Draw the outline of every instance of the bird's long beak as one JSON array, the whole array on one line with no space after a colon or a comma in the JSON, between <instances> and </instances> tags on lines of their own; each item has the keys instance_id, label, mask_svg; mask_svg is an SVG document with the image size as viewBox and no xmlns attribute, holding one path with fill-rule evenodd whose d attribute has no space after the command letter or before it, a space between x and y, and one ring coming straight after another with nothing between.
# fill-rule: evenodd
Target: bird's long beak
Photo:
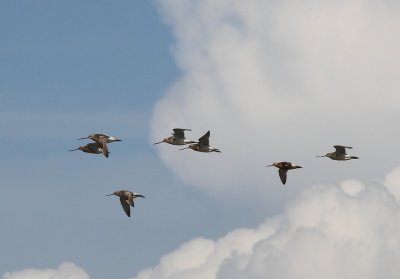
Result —
<instances>
[{"instance_id":1,"label":"bird's long beak","mask_svg":"<svg viewBox=\"0 0 400 279\"><path fill-rule=\"evenodd\" d=\"M316 156L317 158L324 157L328 157L325 155L319 155L321 156Z\"/></svg>"},{"instance_id":2,"label":"bird's long beak","mask_svg":"<svg viewBox=\"0 0 400 279\"><path fill-rule=\"evenodd\" d=\"M89 139L89 137L84 137L82 138L78 138L77 140Z\"/></svg>"},{"instance_id":3,"label":"bird's long beak","mask_svg":"<svg viewBox=\"0 0 400 279\"><path fill-rule=\"evenodd\" d=\"M140 197L145 198L145 196L140 194L134 196L136 197Z\"/></svg>"},{"instance_id":4,"label":"bird's long beak","mask_svg":"<svg viewBox=\"0 0 400 279\"><path fill-rule=\"evenodd\" d=\"M272 167L274 165L268 165L265 167Z\"/></svg>"},{"instance_id":5,"label":"bird's long beak","mask_svg":"<svg viewBox=\"0 0 400 279\"><path fill-rule=\"evenodd\" d=\"M179 149L180 150L190 149L190 147L187 147Z\"/></svg>"},{"instance_id":6,"label":"bird's long beak","mask_svg":"<svg viewBox=\"0 0 400 279\"><path fill-rule=\"evenodd\" d=\"M108 196L115 195L113 193L111 194L105 195Z\"/></svg>"},{"instance_id":7,"label":"bird's long beak","mask_svg":"<svg viewBox=\"0 0 400 279\"><path fill-rule=\"evenodd\" d=\"M152 145L154 145L162 143L164 141L159 141L161 142L157 142Z\"/></svg>"},{"instance_id":8,"label":"bird's long beak","mask_svg":"<svg viewBox=\"0 0 400 279\"><path fill-rule=\"evenodd\" d=\"M69 152L79 150L79 148L75 148L77 149L72 149L67 152Z\"/></svg>"}]
</instances>

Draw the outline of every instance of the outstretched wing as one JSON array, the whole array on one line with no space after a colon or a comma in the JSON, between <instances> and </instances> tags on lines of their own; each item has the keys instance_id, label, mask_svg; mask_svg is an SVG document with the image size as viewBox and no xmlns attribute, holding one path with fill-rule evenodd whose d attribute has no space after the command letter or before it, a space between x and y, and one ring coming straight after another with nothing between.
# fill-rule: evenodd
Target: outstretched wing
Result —
<instances>
[{"instance_id":1,"label":"outstretched wing","mask_svg":"<svg viewBox=\"0 0 400 279\"><path fill-rule=\"evenodd\" d=\"M278 170L280 178L283 184L285 184L287 179L287 171L289 170L285 169L279 169L279 172Z\"/></svg>"},{"instance_id":2,"label":"outstretched wing","mask_svg":"<svg viewBox=\"0 0 400 279\"><path fill-rule=\"evenodd\" d=\"M175 128L173 129L174 133L173 134L176 138L185 139L184 132L185 131L192 131L189 129Z\"/></svg>"},{"instance_id":3,"label":"outstretched wing","mask_svg":"<svg viewBox=\"0 0 400 279\"><path fill-rule=\"evenodd\" d=\"M126 202L131 206L134 207L134 197L133 193L129 192Z\"/></svg>"},{"instance_id":4,"label":"outstretched wing","mask_svg":"<svg viewBox=\"0 0 400 279\"><path fill-rule=\"evenodd\" d=\"M128 217L130 217L130 205L126 199L125 197L120 197L120 201L123 208Z\"/></svg>"},{"instance_id":5,"label":"outstretched wing","mask_svg":"<svg viewBox=\"0 0 400 279\"><path fill-rule=\"evenodd\" d=\"M210 132L209 130L207 133L200 138L199 139L199 143L197 143L201 146L209 146L209 142Z\"/></svg>"},{"instance_id":6,"label":"outstretched wing","mask_svg":"<svg viewBox=\"0 0 400 279\"><path fill-rule=\"evenodd\" d=\"M339 155L345 155L347 154L345 149L347 148L352 149L352 147L347 146L335 145L334 147L336 150L336 154Z\"/></svg>"},{"instance_id":7,"label":"outstretched wing","mask_svg":"<svg viewBox=\"0 0 400 279\"><path fill-rule=\"evenodd\" d=\"M95 142L101 147L99 148L101 148L104 155L104 156L108 158L109 154L107 143L107 138L100 138L100 139Z\"/></svg>"}]
</instances>

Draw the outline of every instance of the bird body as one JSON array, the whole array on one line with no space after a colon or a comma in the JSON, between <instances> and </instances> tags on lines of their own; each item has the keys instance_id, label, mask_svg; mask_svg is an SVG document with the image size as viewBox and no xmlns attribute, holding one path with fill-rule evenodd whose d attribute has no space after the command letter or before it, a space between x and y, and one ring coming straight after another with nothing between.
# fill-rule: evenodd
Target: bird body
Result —
<instances>
[{"instance_id":1,"label":"bird body","mask_svg":"<svg viewBox=\"0 0 400 279\"><path fill-rule=\"evenodd\" d=\"M188 147L180 149L181 150L187 149L191 149L195 151L208 153L212 152L216 152L221 153L221 151L220 150L216 148L212 148L209 144L210 131L207 132L207 133L200 138L199 139L197 143L191 144Z\"/></svg>"},{"instance_id":2,"label":"bird body","mask_svg":"<svg viewBox=\"0 0 400 279\"><path fill-rule=\"evenodd\" d=\"M172 136L165 138L162 141L154 143L154 145L157 144L165 142L166 143L173 145L184 145L188 144L195 143L195 141L187 140L185 137L184 132L187 131L191 131L190 129L176 128L174 128L173 131Z\"/></svg>"},{"instance_id":3,"label":"bird body","mask_svg":"<svg viewBox=\"0 0 400 279\"><path fill-rule=\"evenodd\" d=\"M113 193L105 196L117 195L120 199L120 202L124 210L128 217L130 217L130 207L134 207L134 200L136 197L140 197L144 198L146 197L142 195L137 193L125 190L120 190L122 191L116 191Z\"/></svg>"},{"instance_id":4,"label":"bird body","mask_svg":"<svg viewBox=\"0 0 400 279\"><path fill-rule=\"evenodd\" d=\"M335 145L334 147L336 151L325 154L327 155L317 156L318 157L327 157L333 160L341 161L345 161L353 159L359 159L359 157L347 155L346 150L347 149L352 149L352 147L348 146Z\"/></svg>"},{"instance_id":5,"label":"bird body","mask_svg":"<svg viewBox=\"0 0 400 279\"><path fill-rule=\"evenodd\" d=\"M71 151L80 150L87 153L95 154L99 154L103 153L103 151L100 146L96 143L90 143L84 146L79 146L81 147L74 149L68 151Z\"/></svg>"},{"instance_id":6,"label":"bird body","mask_svg":"<svg viewBox=\"0 0 400 279\"><path fill-rule=\"evenodd\" d=\"M284 185L286 184L287 176L287 171L293 169L302 168L301 166L295 165L290 162L286 162L284 161L282 162L277 162L267 166L268 167L273 166L278 168L279 170L279 175L281 180Z\"/></svg>"}]
</instances>

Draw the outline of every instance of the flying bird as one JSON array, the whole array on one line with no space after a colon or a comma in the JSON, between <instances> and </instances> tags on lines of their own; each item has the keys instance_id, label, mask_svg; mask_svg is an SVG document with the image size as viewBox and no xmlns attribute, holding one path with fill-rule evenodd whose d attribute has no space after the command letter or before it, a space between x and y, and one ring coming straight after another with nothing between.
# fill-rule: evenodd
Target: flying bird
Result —
<instances>
[{"instance_id":1,"label":"flying bird","mask_svg":"<svg viewBox=\"0 0 400 279\"><path fill-rule=\"evenodd\" d=\"M191 131L191 129L174 128L173 131L172 136L165 138L162 141L154 143L154 145L159 144L164 142L167 143L174 145L184 145L188 144L197 143L194 141L186 140L184 132L187 131Z\"/></svg>"},{"instance_id":2,"label":"flying bird","mask_svg":"<svg viewBox=\"0 0 400 279\"><path fill-rule=\"evenodd\" d=\"M111 142L122 141L119 139L115 138L115 137L103 134L91 134L86 137L80 138L78 140L86 139L90 139L97 143L101 149L104 155L108 158L109 154L107 143L113 143Z\"/></svg>"},{"instance_id":3,"label":"flying bird","mask_svg":"<svg viewBox=\"0 0 400 279\"><path fill-rule=\"evenodd\" d=\"M94 141L105 138L106 140L107 138L107 143L117 142L118 141L123 141L120 139L116 138L116 137L103 134L91 134L86 137L80 138L77 140L88 139L92 139Z\"/></svg>"},{"instance_id":4,"label":"flying bird","mask_svg":"<svg viewBox=\"0 0 400 279\"><path fill-rule=\"evenodd\" d=\"M269 167L273 166L278 168L279 170L279 175L281 180L284 185L286 184L287 176L287 171L293 169L302 168L301 166L295 165L294 165L290 162L278 162L276 163L271 164L273 165L268 165L265 167Z\"/></svg>"},{"instance_id":5,"label":"flying bird","mask_svg":"<svg viewBox=\"0 0 400 279\"><path fill-rule=\"evenodd\" d=\"M346 152L346 148L348 149L352 149L352 147L346 146L336 145L333 147L337 150L335 152L331 152L326 154L327 155L317 156L318 157L328 157L333 160L337 160L342 161L354 159L359 159L359 157L346 155L348 154Z\"/></svg>"},{"instance_id":6,"label":"flying bird","mask_svg":"<svg viewBox=\"0 0 400 279\"><path fill-rule=\"evenodd\" d=\"M80 150L87 153L98 154L104 153L101 147L96 143L90 143L84 146L80 146L79 148L68 150L71 151Z\"/></svg>"},{"instance_id":7,"label":"flying bird","mask_svg":"<svg viewBox=\"0 0 400 279\"><path fill-rule=\"evenodd\" d=\"M216 152L221 153L221 151L220 150L216 148L212 148L209 144L210 131L209 131L205 134L200 138L199 137L198 143L190 144L188 147L180 149L181 150L187 149L191 149L195 151L202 152L208 152L206 153L212 152Z\"/></svg>"},{"instance_id":8,"label":"flying bird","mask_svg":"<svg viewBox=\"0 0 400 279\"><path fill-rule=\"evenodd\" d=\"M127 215L129 218L130 216L130 208L131 206L134 207L134 199L138 197L146 198L142 195L137 193L125 190L120 190L122 191L115 191L114 193L106 195L107 196L115 195L121 198L120 199L120 200L122 207Z\"/></svg>"}]
</instances>

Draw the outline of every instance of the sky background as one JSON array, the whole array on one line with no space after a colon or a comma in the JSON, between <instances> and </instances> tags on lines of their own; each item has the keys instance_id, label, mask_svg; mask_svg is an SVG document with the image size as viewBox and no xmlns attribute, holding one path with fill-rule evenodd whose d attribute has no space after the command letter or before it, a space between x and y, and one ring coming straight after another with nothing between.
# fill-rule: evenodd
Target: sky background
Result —
<instances>
[{"instance_id":1,"label":"sky background","mask_svg":"<svg viewBox=\"0 0 400 279\"><path fill-rule=\"evenodd\" d=\"M400 5L394 1L305 1L221 0L215 1L160 0L156 1L67 1L0 1L0 87L1 169L0 222L0 276L5 279L46 278L138 278L263 278L267 273L276 278L398 278L400 256L400 171L397 156L399 132L396 125L400 115L400 53ZM153 142L163 140L176 127L193 129L186 137L196 139L211 130L210 144L222 150L221 154L201 154L164 144L153 146ZM67 151L87 142L75 140L95 132L110 134L124 140L110 145L110 157ZM146 195L136 203L130 219L126 217L117 198L104 196L122 188ZM342 163L314 157L333 150L335 144L354 146L348 153L361 159ZM264 166L285 159L305 167L289 172L287 184L282 187L276 169Z\"/></svg>"}]
</instances>

